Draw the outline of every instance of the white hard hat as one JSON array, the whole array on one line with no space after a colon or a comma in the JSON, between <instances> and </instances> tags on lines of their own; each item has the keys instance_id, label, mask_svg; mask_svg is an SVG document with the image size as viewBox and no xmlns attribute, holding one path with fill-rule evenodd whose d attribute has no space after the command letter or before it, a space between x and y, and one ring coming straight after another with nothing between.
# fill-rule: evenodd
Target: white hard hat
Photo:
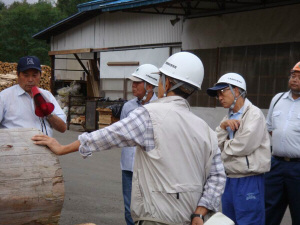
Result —
<instances>
[{"instance_id":1,"label":"white hard hat","mask_svg":"<svg viewBox=\"0 0 300 225\"><path fill-rule=\"evenodd\" d=\"M133 81L140 82L145 81L155 86L158 86L159 78L160 78L159 73L159 71L157 67L151 64L144 64L140 66L139 66L132 75L128 79L132 80Z\"/></svg>"},{"instance_id":2,"label":"white hard hat","mask_svg":"<svg viewBox=\"0 0 300 225\"><path fill-rule=\"evenodd\" d=\"M246 83L244 79L240 74L234 73L230 72L232 73L227 73L220 77L217 83L212 87L207 89L207 94L213 97L214 97L217 95L217 91L225 88L229 86L229 84L240 88L245 91L246 91Z\"/></svg>"},{"instance_id":3,"label":"white hard hat","mask_svg":"<svg viewBox=\"0 0 300 225\"><path fill-rule=\"evenodd\" d=\"M246 91L246 83L244 79L240 74L234 73L227 73L220 77L220 78L217 83L217 84L221 83L225 83L233 85L242 89L245 91Z\"/></svg>"},{"instance_id":4,"label":"white hard hat","mask_svg":"<svg viewBox=\"0 0 300 225\"><path fill-rule=\"evenodd\" d=\"M204 74L204 68L202 63L200 59L195 55L191 53L187 52L180 52L174 54L170 56L159 70L166 75L192 85L200 89L203 80Z\"/></svg>"},{"instance_id":5,"label":"white hard hat","mask_svg":"<svg viewBox=\"0 0 300 225\"><path fill-rule=\"evenodd\" d=\"M216 213L207 220L204 224L205 225L235 225L235 224L230 218L226 216L222 213L220 212L218 212Z\"/></svg>"}]
</instances>

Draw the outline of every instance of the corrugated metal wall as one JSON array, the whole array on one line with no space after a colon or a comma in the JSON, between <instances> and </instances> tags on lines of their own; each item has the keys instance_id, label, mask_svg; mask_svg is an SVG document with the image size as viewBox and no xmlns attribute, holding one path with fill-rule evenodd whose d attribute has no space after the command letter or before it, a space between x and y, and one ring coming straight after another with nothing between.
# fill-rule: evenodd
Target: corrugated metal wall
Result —
<instances>
[{"instance_id":1,"label":"corrugated metal wall","mask_svg":"<svg viewBox=\"0 0 300 225\"><path fill-rule=\"evenodd\" d=\"M247 85L247 96L252 103L263 109L268 109L272 98L277 92L283 92L288 90L288 80L289 72L294 65L300 60L300 42L293 43L288 43L261 45L257 45L237 47L232 47L191 51L200 57L203 62L205 70L205 75L202 87L202 91L199 91L191 97L190 102L192 106L202 106L211 107L220 106L218 102L213 98L209 97L206 93L207 88L213 86L217 81L220 76L228 72L236 72L240 74L245 78Z\"/></svg>"},{"instance_id":2,"label":"corrugated metal wall","mask_svg":"<svg viewBox=\"0 0 300 225\"><path fill-rule=\"evenodd\" d=\"M300 4L294 4L285 6L216 16L201 18L187 20L184 24L182 43L183 50L189 50L201 57L205 67L205 76L202 87L203 91L195 93L190 99L192 106L203 106L214 107L219 105L215 99L209 98L206 94L206 89L214 84L220 76L227 72L236 72L242 74L246 79L248 90L248 97L253 103L261 108L267 109L273 96L277 93L288 90L287 84L289 71L294 64L300 60L300 32L297 31L300 26L299 12L300 8Z\"/></svg>"},{"instance_id":3,"label":"corrugated metal wall","mask_svg":"<svg viewBox=\"0 0 300 225\"><path fill-rule=\"evenodd\" d=\"M293 5L243 12L227 14L216 16L192 19L186 20L183 27L182 42L182 47L184 50L197 49L211 49L221 47L243 46L263 44L269 44L295 42L300 42L300 34L299 30L300 24L299 14L300 8L300 4L293 4Z\"/></svg>"},{"instance_id":4,"label":"corrugated metal wall","mask_svg":"<svg viewBox=\"0 0 300 225\"><path fill-rule=\"evenodd\" d=\"M51 51L60 50L65 50L85 48L105 48L142 45L156 44L181 42L182 26L182 19L172 27L170 20L175 18L175 16L163 15L139 14L118 12L116 13L105 13L61 34L54 37L51 43Z\"/></svg>"}]
</instances>

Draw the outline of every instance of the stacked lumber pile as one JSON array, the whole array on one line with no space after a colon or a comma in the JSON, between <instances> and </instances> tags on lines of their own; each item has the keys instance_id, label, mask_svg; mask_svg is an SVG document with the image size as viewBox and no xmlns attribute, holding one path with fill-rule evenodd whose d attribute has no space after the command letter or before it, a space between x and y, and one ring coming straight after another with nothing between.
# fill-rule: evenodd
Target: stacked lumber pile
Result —
<instances>
[{"instance_id":1,"label":"stacked lumber pile","mask_svg":"<svg viewBox=\"0 0 300 225\"><path fill-rule=\"evenodd\" d=\"M13 71L16 71L17 69L17 63L13 63L3 62L0 61L0 74L7 74Z\"/></svg>"},{"instance_id":2,"label":"stacked lumber pile","mask_svg":"<svg viewBox=\"0 0 300 225\"><path fill-rule=\"evenodd\" d=\"M12 86L17 83L17 75L16 71L12 71L12 72L5 74L0 73L0 91L1 91L7 88Z\"/></svg>"},{"instance_id":3,"label":"stacked lumber pile","mask_svg":"<svg viewBox=\"0 0 300 225\"><path fill-rule=\"evenodd\" d=\"M13 63L3 62L0 61L0 91L12 86L17 83L17 63ZM48 66L42 65L42 74L39 86L40 87L49 91L51 91L51 68Z\"/></svg>"},{"instance_id":4,"label":"stacked lumber pile","mask_svg":"<svg viewBox=\"0 0 300 225\"><path fill-rule=\"evenodd\" d=\"M41 78L39 86L40 87L46 90L51 91L51 67L44 65L40 66L42 67L42 71Z\"/></svg>"},{"instance_id":5,"label":"stacked lumber pile","mask_svg":"<svg viewBox=\"0 0 300 225\"><path fill-rule=\"evenodd\" d=\"M76 124L84 126L85 122L85 116L81 115L83 116L78 116L71 119L70 123L72 124Z\"/></svg>"},{"instance_id":6,"label":"stacked lumber pile","mask_svg":"<svg viewBox=\"0 0 300 225\"><path fill-rule=\"evenodd\" d=\"M103 128L112 124L115 122L116 122L120 119L114 117L112 114L112 110L108 108L98 108L95 110L99 113L98 128L99 129Z\"/></svg>"}]
</instances>

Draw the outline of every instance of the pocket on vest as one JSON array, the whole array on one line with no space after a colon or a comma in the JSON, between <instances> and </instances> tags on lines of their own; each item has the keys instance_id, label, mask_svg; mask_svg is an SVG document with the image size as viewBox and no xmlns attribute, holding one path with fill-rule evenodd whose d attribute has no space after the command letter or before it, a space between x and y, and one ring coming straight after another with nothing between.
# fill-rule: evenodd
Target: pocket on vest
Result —
<instances>
[{"instance_id":1,"label":"pocket on vest","mask_svg":"<svg viewBox=\"0 0 300 225\"><path fill-rule=\"evenodd\" d=\"M181 186L177 185L177 190L171 189L173 190L152 191L151 195L153 203L156 207L156 213L159 214L163 212L161 216L165 215L165 219L166 219L174 223L178 223L187 222L190 220L190 216L192 212L196 209L199 200L202 194L202 185L185 185Z\"/></svg>"}]
</instances>

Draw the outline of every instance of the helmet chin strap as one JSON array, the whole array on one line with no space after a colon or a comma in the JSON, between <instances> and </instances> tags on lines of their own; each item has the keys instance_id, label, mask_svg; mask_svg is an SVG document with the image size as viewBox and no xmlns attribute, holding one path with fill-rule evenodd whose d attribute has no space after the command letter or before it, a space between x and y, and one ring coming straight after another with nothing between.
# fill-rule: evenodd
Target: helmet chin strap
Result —
<instances>
[{"instance_id":1,"label":"helmet chin strap","mask_svg":"<svg viewBox=\"0 0 300 225\"><path fill-rule=\"evenodd\" d=\"M146 92L145 93L145 94L141 100L141 102L144 101L146 101L149 93L149 91L146 89L147 83L148 82L144 81L144 88ZM153 93L153 89L150 89L150 94L151 93Z\"/></svg>"},{"instance_id":2,"label":"helmet chin strap","mask_svg":"<svg viewBox=\"0 0 300 225\"><path fill-rule=\"evenodd\" d=\"M167 91L165 89L165 74L162 73L162 81L163 85L164 93L163 97L166 97L167 96L167 92L168 93L183 85L184 84L183 82L179 82L173 86Z\"/></svg>"},{"instance_id":3,"label":"helmet chin strap","mask_svg":"<svg viewBox=\"0 0 300 225\"><path fill-rule=\"evenodd\" d=\"M144 80L144 88L146 92L142 99L144 102L146 100L148 93L148 92L146 88L146 82Z\"/></svg>"},{"instance_id":4,"label":"helmet chin strap","mask_svg":"<svg viewBox=\"0 0 300 225\"><path fill-rule=\"evenodd\" d=\"M237 97L236 98L235 93L233 89L231 84L229 84L229 88L230 88L232 95L233 93L234 99L234 100L229 109L232 110L234 109L232 108L234 108L239 97L240 97L246 92L244 91Z\"/></svg>"},{"instance_id":5,"label":"helmet chin strap","mask_svg":"<svg viewBox=\"0 0 300 225\"><path fill-rule=\"evenodd\" d=\"M165 90L165 76L162 72L161 78L162 76L162 81L164 93L163 97L166 97L167 95L166 91Z\"/></svg>"}]
</instances>

